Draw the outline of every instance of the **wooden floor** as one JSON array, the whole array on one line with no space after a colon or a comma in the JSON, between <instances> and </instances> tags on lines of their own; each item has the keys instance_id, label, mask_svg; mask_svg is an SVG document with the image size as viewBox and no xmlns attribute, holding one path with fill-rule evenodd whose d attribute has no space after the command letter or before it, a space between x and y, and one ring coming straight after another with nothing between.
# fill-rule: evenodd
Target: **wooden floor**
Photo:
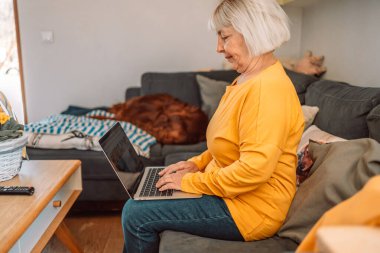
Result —
<instances>
[{"instance_id":1,"label":"wooden floor","mask_svg":"<svg viewBox=\"0 0 380 253\"><path fill-rule=\"evenodd\" d=\"M81 215L76 214L65 218L65 223L75 238L77 239L78 243L85 253L122 253L123 245L123 237L121 223L121 213L109 213ZM55 236L53 236L43 251L43 253L70 253Z\"/></svg>"}]
</instances>

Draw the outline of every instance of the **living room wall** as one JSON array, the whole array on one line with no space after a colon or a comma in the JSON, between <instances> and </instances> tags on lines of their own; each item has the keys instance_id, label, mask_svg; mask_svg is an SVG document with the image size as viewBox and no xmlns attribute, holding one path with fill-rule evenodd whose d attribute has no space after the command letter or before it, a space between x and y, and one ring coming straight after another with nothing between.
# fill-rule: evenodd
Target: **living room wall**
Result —
<instances>
[{"instance_id":1,"label":"living room wall","mask_svg":"<svg viewBox=\"0 0 380 253\"><path fill-rule=\"evenodd\" d=\"M217 4L219 0L156 0L72 0L58 1L44 0L22 1L18 0L19 12L27 107L29 121L37 121L52 114L56 114L66 109L68 105L77 105L86 107L107 106L123 101L125 89L130 86L139 86L141 74L147 71L187 71L207 68L222 69L223 57L215 53L216 45L216 37L214 32L208 30L207 24L210 15ZM301 22L302 14L299 9L285 7L294 21L291 30L294 38L279 51L279 55L298 56L300 49ZM53 31L53 43L42 42L41 31Z\"/></svg>"},{"instance_id":2,"label":"living room wall","mask_svg":"<svg viewBox=\"0 0 380 253\"><path fill-rule=\"evenodd\" d=\"M303 11L302 26L302 34L301 47L302 51L312 49L317 55L321 54L326 56L325 63L328 69L324 78L348 82L354 85L380 87L380 77L379 73L380 63L380 52L379 48L380 42L379 24L380 10L380 1L376 0L363 0L359 1L355 0L319 0L315 4L305 7Z\"/></svg>"},{"instance_id":3,"label":"living room wall","mask_svg":"<svg viewBox=\"0 0 380 253\"><path fill-rule=\"evenodd\" d=\"M68 0L62 1L34 0L32 1L18 1L25 77L26 96L29 121L35 121L63 110L70 104L92 107L93 106L110 105L123 100L124 92L127 86L138 86L141 74L146 71L184 71L220 67L222 58L215 53L215 34L207 29L208 18L218 0L163 0L159 1L145 0ZM41 31L54 31L54 43L43 43L41 37Z\"/></svg>"}]
</instances>

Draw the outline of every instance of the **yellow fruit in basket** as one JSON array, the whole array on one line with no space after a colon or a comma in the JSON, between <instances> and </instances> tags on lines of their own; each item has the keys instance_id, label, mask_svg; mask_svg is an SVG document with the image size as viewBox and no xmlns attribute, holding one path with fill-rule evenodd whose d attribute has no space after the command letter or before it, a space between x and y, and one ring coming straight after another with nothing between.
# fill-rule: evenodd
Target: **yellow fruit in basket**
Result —
<instances>
[{"instance_id":1,"label":"yellow fruit in basket","mask_svg":"<svg viewBox=\"0 0 380 253\"><path fill-rule=\"evenodd\" d=\"M10 115L9 117L6 113L3 112L0 112L0 124L4 124L10 119Z\"/></svg>"}]
</instances>

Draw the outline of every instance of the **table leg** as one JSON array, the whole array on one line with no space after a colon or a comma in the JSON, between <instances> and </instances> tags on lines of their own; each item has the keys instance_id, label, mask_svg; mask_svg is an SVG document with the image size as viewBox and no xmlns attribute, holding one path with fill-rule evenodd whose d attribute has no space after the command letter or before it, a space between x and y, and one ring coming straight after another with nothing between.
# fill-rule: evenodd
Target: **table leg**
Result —
<instances>
[{"instance_id":1,"label":"table leg","mask_svg":"<svg viewBox=\"0 0 380 253\"><path fill-rule=\"evenodd\" d=\"M83 251L79 246L77 242L73 236L64 222L63 220L55 232L56 237L73 253L83 253Z\"/></svg>"}]
</instances>

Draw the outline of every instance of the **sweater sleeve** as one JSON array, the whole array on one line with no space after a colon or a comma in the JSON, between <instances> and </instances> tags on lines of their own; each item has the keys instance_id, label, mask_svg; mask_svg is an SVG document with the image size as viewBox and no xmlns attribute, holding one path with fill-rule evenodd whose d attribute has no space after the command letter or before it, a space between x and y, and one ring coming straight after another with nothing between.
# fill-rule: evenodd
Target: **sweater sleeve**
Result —
<instances>
[{"instance_id":1,"label":"sweater sleeve","mask_svg":"<svg viewBox=\"0 0 380 253\"><path fill-rule=\"evenodd\" d=\"M210 163L206 172L201 172L186 174L183 178L181 184L182 190L187 192L214 195L222 197L233 198L240 194L254 190L269 180L277 166L280 157L282 153L282 146L286 141L289 128L289 117L284 104L284 95L279 91L267 90L269 91L261 91L261 86L253 91L248 93L244 99L244 103L241 110L238 124L239 134L239 139L238 143L240 156L238 160L225 167L218 167L217 163Z\"/></svg>"},{"instance_id":2,"label":"sweater sleeve","mask_svg":"<svg viewBox=\"0 0 380 253\"><path fill-rule=\"evenodd\" d=\"M194 162L200 171L203 171L205 168L209 163L212 159L212 157L209 151L207 150L201 154L197 156L193 157L187 160L193 162Z\"/></svg>"}]
</instances>

